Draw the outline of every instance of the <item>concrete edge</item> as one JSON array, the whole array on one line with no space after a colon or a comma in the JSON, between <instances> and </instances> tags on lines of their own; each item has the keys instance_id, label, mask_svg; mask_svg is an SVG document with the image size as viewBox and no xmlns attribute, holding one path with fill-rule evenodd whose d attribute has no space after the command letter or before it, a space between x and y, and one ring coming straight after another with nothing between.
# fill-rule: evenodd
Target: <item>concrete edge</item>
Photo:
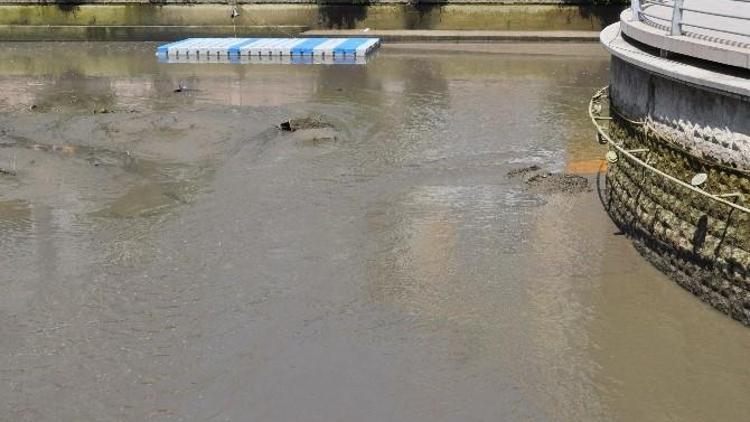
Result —
<instances>
[{"instance_id":1,"label":"concrete edge","mask_svg":"<svg viewBox=\"0 0 750 422\"><path fill-rule=\"evenodd\" d=\"M600 35L600 41L611 54L629 63L649 71L672 79L681 81L695 86L709 88L724 93L740 96L746 101L750 101L750 79L736 76L710 69L698 67L693 65L652 55L627 42L622 36L620 23L615 23L604 29Z\"/></svg>"},{"instance_id":2,"label":"concrete edge","mask_svg":"<svg viewBox=\"0 0 750 422\"><path fill-rule=\"evenodd\" d=\"M276 36L280 37L297 36L310 27L289 25L281 26L195 26L188 25L180 26L101 26L79 25L0 25L0 40L5 41L171 41L182 38L201 37L230 37L235 34L239 37L266 36Z\"/></svg>"},{"instance_id":3,"label":"concrete edge","mask_svg":"<svg viewBox=\"0 0 750 422\"><path fill-rule=\"evenodd\" d=\"M422 30L312 30L308 27L295 25L116 25L0 25L0 39L4 41L94 41L98 40L117 41L168 41L182 38L199 37L224 37L236 35L240 37L258 36L305 37L368 37L379 38L384 42L417 42L428 43L439 42L450 43L535 42L595 42L599 40L599 31L528 31Z\"/></svg>"},{"instance_id":4,"label":"concrete edge","mask_svg":"<svg viewBox=\"0 0 750 422\"><path fill-rule=\"evenodd\" d=\"M309 30L300 35L308 37L348 37L363 36L380 38L384 42L509 42L514 41L537 42L595 42L599 40L599 31L488 31L458 30L454 31L444 30L371 30L367 31L357 30Z\"/></svg>"},{"instance_id":5,"label":"concrete edge","mask_svg":"<svg viewBox=\"0 0 750 422\"><path fill-rule=\"evenodd\" d=\"M621 29L626 35L644 44L674 53L746 69L750 69L750 50L738 47L710 42L686 36L668 36L662 31L654 27L632 19L632 11L628 9L621 13Z\"/></svg>"}]
</instances>

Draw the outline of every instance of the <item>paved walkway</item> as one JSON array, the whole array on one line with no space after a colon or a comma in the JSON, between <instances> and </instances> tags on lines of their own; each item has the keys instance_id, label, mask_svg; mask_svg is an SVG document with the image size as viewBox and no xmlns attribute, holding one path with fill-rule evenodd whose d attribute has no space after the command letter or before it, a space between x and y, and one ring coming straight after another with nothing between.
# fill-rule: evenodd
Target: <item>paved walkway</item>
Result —
<instances>
[{"instance_id":1,"label":"paved walkway","mask_svg":"<svg viewBox=\"0 0 750 422\"><path fill-rule=\"evenodd\" d=\"M685 0L684 6L682 35L671 35L672 6L668 6L647 2L643 8L641 20L634 19L632 9L627 9L621 14L620 28L625 35L646 45L665 51L744 69L750 69L750 1L741 0L714 0L710 1Z\"/></svg>"},{"instance_id":2,"label":"paved walkway","mask_svg":"<svg viewBox=\"0 0 750 422\"><path fill-rule=\"evenodd\" d=\"M750 99L750 79L743 76L724 72L726 68L721 66L705 67L698 67L693 64L654 55L646 51L624 39L618 24L614 24L601 31L601 42L611 54L625 61L654 73L663 75L675 80L686 82L693 85L709 87L721 92L726 92Z\"/></svg>"},{"instance_id":3,"label":"paved walkway","mask_svg":"<svg viewBox=\"0 0 750 422\"><path fill-rule=\"evenodd\" d=\"M731 17L714 16L686 10L683 15L684 31L693 35L701 36L713 42L731 45L744 44L750 48L750 2L731 0L684 0L685 8L733 16ZM646 17L651 21L666 28L670 26L673 12L673 8L669 6L651 5L644 11L659 18ZM710 30L705 28L716 28L737 33L748 34L744 36L718 31ZM703 28L690 25L697 25Z\"/></svg>"}]
</instances>

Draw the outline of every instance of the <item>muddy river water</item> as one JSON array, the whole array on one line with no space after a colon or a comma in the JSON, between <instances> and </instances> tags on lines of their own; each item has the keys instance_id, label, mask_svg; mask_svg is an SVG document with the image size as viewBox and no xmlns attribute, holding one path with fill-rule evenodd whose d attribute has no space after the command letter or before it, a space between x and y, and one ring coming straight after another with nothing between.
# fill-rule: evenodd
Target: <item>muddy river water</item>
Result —
<instances>
[{"instance_id":1,"label":"muddy river water","mask_svg":"<svg viewBox=\"0 0 750 422\"><path fill-rule=\"evenodd\" d=\"M592 91L607 84L608 58L598 45L547 45L387 46L365 66L158 64L150 43L54 44L0 44L0 168L16 171L0 179L0 421L388 421L635 420L668 421L744 420L750 412L750 331L695 299L646 263L606 217L596 193L560 194L529 191L521 179L505 177L510 170L531 165L586 174L595 189L600 150L584 111ZM320 115L337 126L334 133L278 131L275 125L293 116Z\"/></svg>"}]
</instances>

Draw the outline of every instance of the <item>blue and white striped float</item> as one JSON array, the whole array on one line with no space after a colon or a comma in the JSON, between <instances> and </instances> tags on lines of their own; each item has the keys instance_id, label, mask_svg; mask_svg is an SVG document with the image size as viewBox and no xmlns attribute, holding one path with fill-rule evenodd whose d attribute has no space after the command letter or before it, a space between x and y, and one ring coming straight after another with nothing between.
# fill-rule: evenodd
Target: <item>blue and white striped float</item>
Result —
<instances>
[{"instance_id":1,"label":"blue and white striped float","mask_svg":"<svg viewBox=\"0 0 750 422\"><path fill-rule=\"evenodd\" d=\"M355 58L363 58L380 46L380 40L376 38L191 38L157 47L157 56L166 61L173 62L191 61L189 59L215 59L219 61L236 62L251 61L242 59L265 58L288 58L277 62L302 63L355 63L360 62Z\"/></svg>"}]
</instances>

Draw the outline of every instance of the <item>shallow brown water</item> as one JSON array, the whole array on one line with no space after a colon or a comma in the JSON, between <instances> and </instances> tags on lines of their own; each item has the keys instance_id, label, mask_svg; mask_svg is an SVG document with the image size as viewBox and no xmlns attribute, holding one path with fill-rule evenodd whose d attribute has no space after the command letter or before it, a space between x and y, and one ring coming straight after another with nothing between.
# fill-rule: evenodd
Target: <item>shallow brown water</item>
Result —
<instances>
[{"instance_id":1,"label":"shallow brown water","mask_svg":"<svg viewBox=\"0 0 750 422\"><path fill-rule=\"evenodd\" d=\"M0 44L0 168L16 166L17 177L0 177L0 421L244 420L248 421L743 420L750 410L750 331L699 302L647 264L608 220L595 192L572 195L539 194L525 190L521 181L504 177L512 169L537 163L551 170L590 168L601 155L584 111L591 92L607 83L607 58L598 46L472 46L463 54L454 47L387 47L366 66L158 65L152 44ZM283 119L318 112L340 127L334 139L319 141L273 129ZM187 93L172 93L180 80L189 86Z\"/></svg>"}]
</instances>

